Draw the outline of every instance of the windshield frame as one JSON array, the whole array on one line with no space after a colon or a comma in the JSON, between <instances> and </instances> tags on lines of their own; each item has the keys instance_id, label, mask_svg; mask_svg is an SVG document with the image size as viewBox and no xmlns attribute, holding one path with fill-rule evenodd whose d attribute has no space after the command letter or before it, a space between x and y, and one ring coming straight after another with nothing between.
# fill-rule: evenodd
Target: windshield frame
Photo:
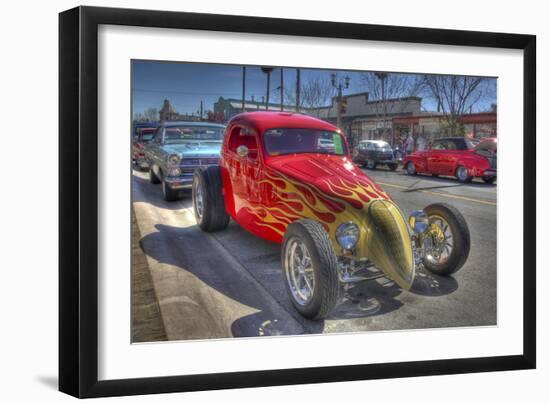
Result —
<instances>
[{"instance_id":1,"label":"windshield frame","mask_svg":"<svg viewBox=\"0 0 550 404\"><path fill-rule=\"evenodd\" d=\"M267 158L273 158L281 156L286 156L300 154L314 154L327 155L341 157L349 157L349 147L346 139L344 135L340 132L336 130L329 130L322 128L311 128L289 127L275 127L266 129L262 134L261 139L262 147ZM269 149L266 143L266 137L270 136L269 132L277 130L298 130L324 132L329 133L333 135L339 135L342 141L343 153L339 154L334 152L310 151L298 151L283 153L272 154ZM322 139L320 137L317 142Z\"/></svg>"}]
</instances>

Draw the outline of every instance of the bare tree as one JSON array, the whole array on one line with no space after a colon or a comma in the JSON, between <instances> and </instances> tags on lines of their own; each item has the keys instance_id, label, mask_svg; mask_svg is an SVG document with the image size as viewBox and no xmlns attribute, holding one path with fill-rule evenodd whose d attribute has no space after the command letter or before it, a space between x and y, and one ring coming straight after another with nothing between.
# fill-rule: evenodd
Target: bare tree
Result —
<instances>
[{"instance_id":1,"label":"bare tree","mask_svg":"<svg viewBox=\"0 0 550 404\"><path fill-rule=\"evenodd\" d=\"M159 113L157 109L152 107L150 107L145 110L143 114L145 118L146 121L151 122L157 121L159 118Z\"/></svg>"},{"instance_id":2,"label":"bare tree","mask_svg":"<svg viewBox=\"0 0 550 404\"><path fill-rule=\"evenodd\" d=\"M331 103L334 90L329 80L324 80L318 76L301 82L300 87L300 93L299 108L305 112L314 115L319 116L319 108L330 105ZM289 105L296 105L296 97L295 86L290 86L285 89L285 94Z\"/></svg>"},{"instance_id":3,"label":"bare tree","mask_svg":"<svg viewBox=\"0 0 550 404\"><path fill-rule=\"evenodd\" d=\"M392 115L403 113L408 105L406 102L395 102L399 98L419 96L425 85L423 77L418 75L404 74L385 72L365 72L361 77L363 85L369 93L369 99L376 102L372 103L373 110L377 118L383 122L382 132L384 137L388 138L388 133L392 133L392 143L394 143L393 132L390 124Z\"/></svg>"},{"instance_id":4,"label":"bare tree","mask_svg":"<svg viewBox=\"0 0 550 404\"><path fill-rule=\"evenodd\" d=\"M147 120L143 113L139 112L135 112L137 113L134 113L133 120L135 122L146 122Z\"/></svg>"},{"instance_id":5,"label":"bare tree","mask_svg":"<svg viewBox=\"0 0 550 404\"><path fill-rule=\"evenodd\" d=\"M488 90L488 79L481 77L455 76L453 75L425 75L424 78L426 85L428 91L438 105L438 109L444 113L444 118L449 130L450 135L456 135L463 134L463 128L461 122L462 115L471 110L486 94Z\"/></svg>"}]
</instances>

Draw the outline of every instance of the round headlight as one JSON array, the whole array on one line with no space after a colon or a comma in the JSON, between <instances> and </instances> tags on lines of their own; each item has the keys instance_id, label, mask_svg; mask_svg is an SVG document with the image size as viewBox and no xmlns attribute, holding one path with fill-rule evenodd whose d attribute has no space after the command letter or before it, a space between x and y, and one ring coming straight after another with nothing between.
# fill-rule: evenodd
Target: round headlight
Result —
<instances>
[{"instance_id":1,"label":"round headlight","mask_svg":"<svg viewBox=\"0 0 550 404\"><path fill-rule=\"evenodd\" d=\"M176 166L180 164L181 158L178 154L172 154L168 157L167 161L169 165Z\"/></svg>"},{"instance_id":2,"label":"round headlight","mask_svg":"<svg viewBox=\"0 0 550 404\"><path fill-rule=\"evenodd\" d=\"M409 217L409 224L414 233L419 234L425 232L429 225L429 220L427 214L422 209L417 211L413 211Z\"/></svg>"},{"instance_id":3,"label":"round headlight","mask_svg":"<svg viewBox=\"0 0 550 404\"><path fill-rule=\"evenodd\" d=\"M174 168L169 168L168 173L169 176L174 176L172 177L178 176L182 173L181 172L180 168L176 167Z\"/></svg>"},{"instance_id":4,"label":"round headlight","mask_svg":"<svg viewBox=\"0 0 550 404\"><path fill-rule=\"evenodd\" d=\"M342 248L346 250L350 250L354 248L358 242L359 238L360 231L358 226L352 222L347 222L342 224L337 228L336 233L336 239L338 243Z\"/></svg>"}]
</instances>

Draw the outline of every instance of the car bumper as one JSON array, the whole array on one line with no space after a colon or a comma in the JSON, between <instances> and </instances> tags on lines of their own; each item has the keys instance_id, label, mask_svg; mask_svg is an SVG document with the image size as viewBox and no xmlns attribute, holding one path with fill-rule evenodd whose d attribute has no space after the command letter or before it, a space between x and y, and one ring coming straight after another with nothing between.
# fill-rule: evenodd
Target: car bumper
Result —
<instances>
[{"instance_id":1,"label":"car bumper","mask_svg":"<svg viewBox=\"0 0 550 404\"><path fill-rule=\"evenodd\" d=\"M185 176L175 177L165 177L164 180L168 186L172 189L176 190L185 189L192 189L193 177L192 175Z\"/></svg>"},{"instance_id":2,"label":"car bumper","mask_svg":"<svg viewBox=\"0 0 550 404\"><path fill-rule=\"evenodd\" d=\"M484 170L481 176L486 177L497 177L497 173L496 169L494 169Z\"/></svg>"}]
</instances>

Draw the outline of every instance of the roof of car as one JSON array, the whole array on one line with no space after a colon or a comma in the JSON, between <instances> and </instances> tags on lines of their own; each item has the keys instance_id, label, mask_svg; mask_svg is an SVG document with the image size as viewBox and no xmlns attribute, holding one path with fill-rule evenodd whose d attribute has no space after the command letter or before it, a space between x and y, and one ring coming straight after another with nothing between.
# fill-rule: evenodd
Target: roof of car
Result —
<instances>
[{"instance_id":1,"label":"roof of car","mask_svg":"<svg viewBox=\"0 0 550 404\"><path fill-rule=\"evenodd\" d=\"M241 113L235 116L230 120L229 124L239 123L256 129L259 133L263 133L265 130L277 128L289 128L314 129L341 132L337 127L327 122L304 114L284 112L277 112L260 111L254 112Z\"/></svg>"},{"instance_id":2,"label":"roof of car","mask_svg":"<svg viewBox=\"0 0 550 404\"><path fill-rule=\"evenodd\" d=\"M443 137L445 138L440 138L434 139L434 141L449 140L465 140L465 138L463 137Z\"/></svg>"},{"instance_id":3,"label":"roof of car","mask_svg":"<svg viewBox=\"0 0 550 404\"><path fill-rule=\"evenodd\" d=\"M359 143L386 143L386 144L389 142L382 140L364 140Z\"/></svg>"},{"instance_id":4,"label":"roof of car","mask_svg":"<svg viewBox=\"0 0 550 404\"><path fill-rule=\"evenodd\" d=\"M168 127L185 126L208 126L212 127L225 128L225 125L217 123L198 121L168 121L167 122L163 122L160 126Z\"/></svg>"}]
</instances>

